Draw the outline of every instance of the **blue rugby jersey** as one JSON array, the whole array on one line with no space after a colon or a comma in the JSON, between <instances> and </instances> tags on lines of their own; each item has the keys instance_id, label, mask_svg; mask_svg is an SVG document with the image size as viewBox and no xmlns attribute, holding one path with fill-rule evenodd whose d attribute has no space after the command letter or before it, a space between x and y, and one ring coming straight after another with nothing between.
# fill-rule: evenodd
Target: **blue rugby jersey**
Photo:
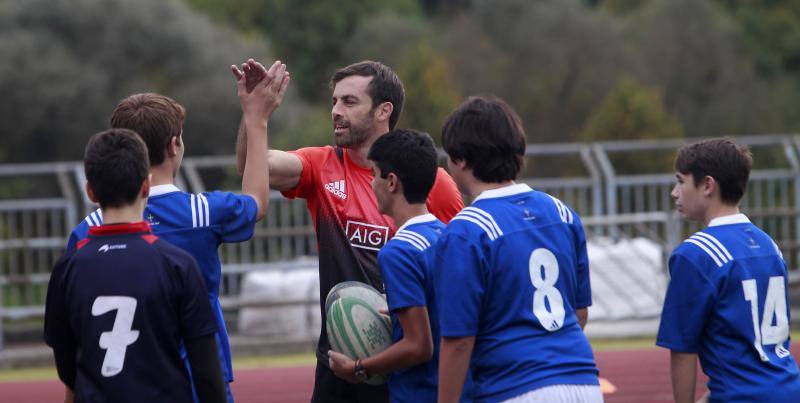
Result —
<instances>
[{"instance_id":1,"label":"blue rugby jersey","mask_svg":"<svg viewBox=\"0 0 800 403\"><path fill-rule=\"evenodd\" d=\"M56 264L51 275L47 295L44 332L46 342L54 349L59 364L59 375L70 374L65 380L74 391L78 402L192 402L192 387L180 353L180 342L214 334L217 328L202 279L193 258L184 251L161 240L151 233L147 222L130 224L111 224L91 228L89 237L77 243L76 248L65 253Z\"/></svg>"},{"instance_id":2,"label":"blue rugby jersey","mask_svg":"<svg viewBox=\"0 0 800 403\"><path fill-rule=\"evenodd\" d=\"M445 225L430 213L409 219L384 246L378 254L378 262L384 281L393 329L393 342L397 342L403 338L403 330L398 318L397 311L404 308L421 306L427 308L434 347L434 351L430 361L408 368L393 372L390 377L388 383L391 402L435 402L437 397L439 344L440 340L439 325L432 276L433 263L432 258L433 247L443 230ZM471 384L468 378L462 396L462 401L471 401Z\"/></svg>"},{"instance_id":3,"label":"blue rugby jersey","mask_svg":"<svg viewBox=\"0 0 800 403\"><path fill-rule=\"evenodd\" d=\"M148 221L156 235L174 245L188 252L196 259L207 288L209 301L215 314L218 328L217 339L220 349L220 356L226 381L233 382L233 375L229 342L226 328L218 298L221 276L221 265L217 248L223 243L242 242L252 238L257 214L257 204L251 196L218 191L195 194L184 192L172 184L151 187L150 193L143 217ZM80 239L85 239L90 228L102 224L102 215L99 209L86 217L72 232L66 249L71 250Z\"/></svg>"},{"instance_id":4,"label":"blue rugby jersey","mask_svg":"<svg viewBox=\"0 0 800 403\"><path fill-rule=\"evenodd\" d=\"M435 282L441 332L444 337L476 337L470 366L474 384L475 401L497 402L505 400L545 386L560 384L598 385L597 370L590 345L578 322L575 310L591 306L591 298L585 236L578 215L557 199L522 184L515 184L506 187L483 192L470 206L463 209L448 225L436 246Z\"/></svg>"},{"instance_id":5,"label":"blue rugby jersey","mask_svg":"<svg viewBox=\"0 0 800 403\"><path fill-rule=\"evenodd\" d=\"M753 224L742 213L712 220L708 227L687 239L674 250L669 260L670 282L665 299L657 341L657 345L676 351L698 354L703 370L709 378L710 400L730 402L779 402L800 401L800 377L796 363L789 352L790 340L786 265L777 246L769 236Z\"/></svg>"}]
</instances>

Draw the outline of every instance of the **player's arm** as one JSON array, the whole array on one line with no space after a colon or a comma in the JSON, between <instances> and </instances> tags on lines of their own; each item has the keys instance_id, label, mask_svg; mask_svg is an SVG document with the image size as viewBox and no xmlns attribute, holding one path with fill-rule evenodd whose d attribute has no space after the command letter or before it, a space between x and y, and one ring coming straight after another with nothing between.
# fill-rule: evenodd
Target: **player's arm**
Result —
<instances>
[{"instance_id":1,"label":"player's arm","mask_svg":"<svg viewBox=\"0 0 800 403\"><path fill-rule=\"evenodd\" d=\"M485 280L481 247L465 234L454 236L445 233L436 244L435 265L435 290L439 304L439 318L441 333L439 364L439 382L438 401L456 403L460 399L475 342L475 337L480 330L481 307L484 300ZM457 277L460 281L451 281Z\"/></svg>"},{"instance_id":2,"label":"player's arm","mask_svg":"<svg viewBox=\"0 0 800 403\"><path fill-rule=\"evenodd\" d=\"M223 403L227 401L226 391L223 380L222 371L214 333L191 340L186 341L186 350L192 373L193 382L198 396L201 403L212 402Z\"/></svg>"},{"instance_id":3,"label":"player's arm","mask_svg":"<svg viewBox=\"0 0 800 403\"><path fill-rule=\"evenodd\" d=\"M465 379L469 366L475 339L474 335L467 337L442 337L440 347L438 403L458 403L463 389Z\"/></svg>"},{"instance_id":4,"label":"player's arm","mask_svg":"<svg viewBox=\"0 0 800 403\"><path fill-rule=\"evenodd\" d=\"M269 186L274 189L281 191L293 189L297 186L301 177L303 168L302 163L298 157L288 152L272 149L268 150L269 178ZM236 149L237 167L239 174L242 174L247 160L247 132L243 117L237 137L237 145Z\"/></svg>"},{"instance_id":5,"label":"player's arm","mask_svg":"<svg viewBox=\"0 0 800 403\"><path fill-rule=\"evenodd\" d=\"M575 236L576 268L576 273L577 285L575 301L576 305L575 313L581 329L584 329L588 321L588 308L591 304L591 290L589 270L589 263L585 233L579 216L574 211L572 212L575 222L570 226Z\"/></svg>"},{"instance_id":6,"label":"player's arm","mask_svg":"<svg viewBox=\"0 0 800 403\"><path fill-rule=\"evenodd\" d=\"M427 308L422 306L417 306L400 309L397 313L399 321L403 329L403 338L379 354L362 360L362 364L367 374L384 374L410 367L429 361L433 353L433 345ZM355 376L355 361L344 355L333 351L329 352L331 370L341 378L353 382L358 380Z\"/></svg>"},{"instance_id":7,"label":"player's arm","mask_svg":"<svg viewBox=\"0 0 800 403\"><path fill-rule=\"evenodd\" d=\"M283 151L275 150L268 150L268 163L269 175L268 182L270 187L281 191L295 188L300 180L303 168L302 163L297 156ZM236 154L237 171L243 175L249 160L248 155L248 149L253 150L249 145L249 139L248 132L252 132L246 123L246 116L243 116L237 133ZM239 72L244 76L246 88L253 86L267 76L268 71L258 63L250 59ZM241 78L237 73L237 79ZM267 150L266 145L263 149Z\"/></svg>"},{"instance_id":8,"label":"player's arm","mask_svg":"<svg viewBox=\"0 0 800 403\"><path fill-rule=\"evenodd\" d=\"M697 355L692 353L685 353L671 350L671 375L674 399L676 403L694 403L696 380L696 369Z\"/></svg>"},{"instance_id":9,"label":"player's arm","mask_svg":"<svg viewBox=\"0 0 800 403\"><path fill-rule=\"evenodd\" d=\"M53 350L57 373L60 379L66 387L67 391L74 390L77 368L77 344L68 322L67 304L64 292L66 288L62 280L72 253L67 252L59 258L54 267L48 285L45 304L44 327L43 331L45 341Z\"/></svg>"},{"instance_id":10,"label":"player's arm","mask_svg":"<svg viewBox=\"0 0 800 403\"><path fill-rule=\"evenodd\" d=\"M438 168L436 179L426 201L426 206L429 211L441 221L446 224L459 212L463 209L464 206L462 197L452 177L444 170L444 169Z\"/></svg>"},{"instance_id":11,"label":"player's arm","mask_svg":"<svg viewBox=\"0 0 800 403\"><path fill-rule=\"evenodd\" d=\"M244 128L251 134L246 138L247 149L250 156L244 164L242 183L242 192L253 197L258 206L257 220L262 219L265 215L269 198L269 166L267 156L267 123L275 109L279 107L288 85L290 79L286 70L286 66L276 61L267 72L265 77L248 92L246 75L234 65L232 70L237 79L237 89L243 111ZM249 66L250 61L244 67Z\"/></svg>"},{"instance_id":12,"label":"player's arm","mask_svg":"<svg viewBox=\"0 0 800 403\"><path fill-rule=\"evenodd\" d=\"M587 323L588 319L588 308L578 308L580 309L576 309L576 314L578 322L582 330L583 329L584 329Z\"/></svg>"},{"instance_id":13,"label":"player's arm","mask_svg":"<svg viewBox=\"0 0 800 403\"><path fill-rule=\"evenodd\" d=\"M54 348L54 358L59 379L63 382L66 388L67 392L74 390L77 367L76 357L77 359L77 348L73 346L59 346Z\"/></svg>"}]
</instances>

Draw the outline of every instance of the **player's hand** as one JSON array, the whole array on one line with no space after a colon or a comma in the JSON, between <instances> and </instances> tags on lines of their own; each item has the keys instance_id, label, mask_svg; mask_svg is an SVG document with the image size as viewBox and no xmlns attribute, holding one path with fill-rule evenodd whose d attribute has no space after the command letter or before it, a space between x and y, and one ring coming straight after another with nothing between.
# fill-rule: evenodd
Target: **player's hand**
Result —
<instances>
[{"instance_id":1,"label":"player's hand","mask_svg":"<svg viewBox=\"0 0 800 403\"><path fill-rule=\"evenodd\" d=\"M391 319L389 310L387 309L380 308L379 310L378 308L378 313L383 316L388 320L391 322Z\"/></svg>"},{"instance_id":2,"label":"player's hand","mask_svg":"<svg viewBox=\"0 0 800 403\"><path fill-rule=\"evenodd\" d=\"M234 65L232 65L232 71L237 81L238 82L242 77L246 77L245 84L246 92L251 93L257 84L266 78L267 74L267 69L260 63L251 58L241 65L241 69Z\"/></svg>"},{"instance_id":3,"label":"player's hand","mask_svg":"<svg viewBox=\"0 0 800 403\"><path fill-rule=\"evenodd\" d=\"M65 387L65 392L64 403L74 403L74 394L72 390L67 387Z\"/></svg>"},{"instance_id":4,"label":"player's hand","mask_svg":"<svg viewBox=\"0 0 800 403\"><path fill-rule=\"evenodd\" d=\"M286 70L286 65L277 60L270 68L262 80L256 84L251 93L247 91L247 74L240 70L235 66L231 66L234 74L237 78L237 90L241 105L246 118L269 119L274 111L280 106L290 80L289 74ZM247 70L251 63L244 63L242 68ZM251 66L250 69L258 69Z\"/></svg>"},{"instance_id":5,"label":"player's hand","mask_svg":"<svg viewBox=\"0 0 800 403\"><path fill-rule=\"evenodd\" d=\"M346 381L354 384L361 382L355 375L355 361L354 361L345 355L331 350L328 351L329 361L329 366L336 376Z\"/></svg>"}]
</instances>

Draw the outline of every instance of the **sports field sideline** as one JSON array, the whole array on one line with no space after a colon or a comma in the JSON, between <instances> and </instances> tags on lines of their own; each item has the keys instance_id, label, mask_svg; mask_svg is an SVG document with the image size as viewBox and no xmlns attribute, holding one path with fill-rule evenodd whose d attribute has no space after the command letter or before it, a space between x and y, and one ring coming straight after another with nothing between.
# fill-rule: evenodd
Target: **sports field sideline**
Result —
<instances>
[{"instance_id":1,"label":"sports field sideline","mask_svg":"<svg viewBox=\"0 0 800 403\"><path fill-rule=\"evenodd\" d=\"M592 342L601 376L606 379L617 389L612 393L604 395L606 402L668 402L672 400L669 372L669 352L664 349L653 347L653 340L639 340L596 341ZM268 357L252 357L235 360L234 364L236 380L233 384L234 395L238 403L270 402L275 403L295 403L308 402L313 385L314 371L314 356L310 354ZM56 377L55 368L40 368L28 370L0 371L0 394L2 402L30 403L59 402L64 388ZM698 395L705 391L706 377L698 376ZM800 344L793 341L791 351L796 358L800 357ZM797 340L798 335L794 332L793 339Z\"/></svg>"}]
</instances>

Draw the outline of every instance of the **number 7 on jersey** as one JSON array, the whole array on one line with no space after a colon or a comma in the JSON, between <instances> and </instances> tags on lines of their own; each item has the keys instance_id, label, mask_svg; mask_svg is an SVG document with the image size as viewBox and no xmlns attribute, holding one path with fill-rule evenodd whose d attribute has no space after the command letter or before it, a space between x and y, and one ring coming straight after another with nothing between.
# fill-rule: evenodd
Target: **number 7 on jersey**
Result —
<instances>
[{"instance_id":1,"label":"number 7 on jersey","mask_svg":"<svg viewBox=\"0 0 800 403\"><path fill-rule=\"evenodd\" d=\"M110 377L118 374L122 371L127 347L136 341L139 335L139 330L132 330L132 325L137 303L135 298L123 296L100 296L95 299L92 308L92 316L99 316L113 310L117 310L112 330L101 334L99 341L99 347L106 350L101 370L101 374L105 377Z\"/></svg>"}]
</instances>

